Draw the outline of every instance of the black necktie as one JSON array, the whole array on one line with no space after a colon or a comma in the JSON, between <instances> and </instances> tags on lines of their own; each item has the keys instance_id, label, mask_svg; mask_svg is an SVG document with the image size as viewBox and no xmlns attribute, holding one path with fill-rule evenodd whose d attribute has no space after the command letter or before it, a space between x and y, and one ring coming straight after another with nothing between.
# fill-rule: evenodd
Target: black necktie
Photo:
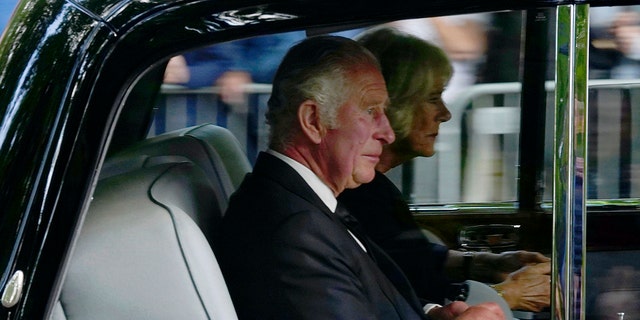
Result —
<instances>
[{"instance_id":1,"label":"black necktie","mask_svg":"<svg viewBox=\"0 0 640 320\"><path fill-rule=\"evenodd\" d=\"M366 251L371 258L377 263L375 255L372 251L372 245L370 239L366 235L363 229L355 217L349 214L345 207L338 203L335 213L337 214L342 222L347 228L360 242L365 247Z\"/></svg>"},{"instance_id":2,"label":"black necktie","mask_svg":"<svg viewBox=\"0 0 640 320\"><path fill-rule=\"evenodd\" d=\"M421 309L421 305L410 283L402 271L384 251L371 241L362 227L354 216L350 215L347 209L338 202L338 204L335 212L343 223L365 247L368 254L401 294L411 303Z\"/></svg>"}]
</instances>

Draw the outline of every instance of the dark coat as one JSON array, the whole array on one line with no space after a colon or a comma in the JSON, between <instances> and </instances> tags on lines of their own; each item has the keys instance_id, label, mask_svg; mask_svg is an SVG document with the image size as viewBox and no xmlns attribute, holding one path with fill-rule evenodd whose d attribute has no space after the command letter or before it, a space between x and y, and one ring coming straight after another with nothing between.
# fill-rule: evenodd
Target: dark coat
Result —
<instances>
[{"instance_id":1,"label":"dark coat","mask_svg":"<svg viewBox=\"0 0 640 320\"><path fill-rule=\"evenodd\" d=\"M339 200L360 223L373 241L385 251L401 268L418 295L423 300L443 304L450 281L443 270L448 251L448 247L430 243L414 220L407 204L398 188L383 173L377 172L374 180L355 189L346 190L339 196Z\"/></svg>"},{"instance_id":2,"label":"dark coat","mask_svg":"<svg viewBox=\"0 0 640 320\"><path fill-rule=\"evenodd\" d=\"M300 176L289 165L267 153L260 153L252 173L248 175L230 201L216 246L216 253L240 319L424 319L422 308L410 286L404 293L408 300L397 289L369 255L358 246L336 214L332 213ZM400 289L407 289L407 284Z\"/></svg>"}]
</instances>

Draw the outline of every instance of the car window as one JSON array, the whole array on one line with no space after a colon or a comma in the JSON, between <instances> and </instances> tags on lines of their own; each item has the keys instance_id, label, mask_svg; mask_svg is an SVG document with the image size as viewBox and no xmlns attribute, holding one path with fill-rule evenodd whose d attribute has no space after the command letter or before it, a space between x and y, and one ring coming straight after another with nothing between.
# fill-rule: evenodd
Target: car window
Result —
<instances>
[{"instance_id":1,"label":"car window","mask_svg":"<svg viewBox=\"0 0 640 320\"><path fill-rule=\"evenodd\" d=\"M640 161L638 112L640 112L640 5L628 6L597 7L590 10L589 76L587 136L587 182L586 194L588 211L586 269L586 313L594 319L626 318L640 312L639 298L640 276L640 253L634 240L637 229L637 214L634 210L640 197Z\"/></svg>"},{"instance_id":2,"label":"car window","mask_svg":"<svg viewBox=\"0 0 640 320\"><path fill-rule=\"evenodd\" d=\"M443 22L435 18L424 19L444 31L428 35L444 48L452 61L454 68L454 75L444 94L444 98L452 114L451 120L442 124L436 143L436 154L430 158L418 157L409 164L395 169L395 179L402 188L406 197L414 203L485 203L511 201L517 200L518 154L519 150L520 116L523 59L525 11L507 11L473 15L447 16ZM553 80L552 44L541 58L546 60L546 80ZM454 46L449 43L460 43L460 36L450 31L452 29L468 35L466 45ZM547 108L553 108L553 88L549 85ZM553 23L549 22L548 27L553 29Z\"/></svg>"},{"instance_id":3,"label":"car window","mask_svg":"<svg viewBox=\"0 0 640 320\"><path fill-rule=\"evenodd\" d=\"M282 58L290 47L307 36L304 30L284 33L266 35L219 44L197 49L171 58L168 63L164 81L154 120L149 132L149 137L181 128L206 123L213 123L231 130L240 142L251 162L257 157L257 153L267 148L268 130L264 115L271 90L271 81ZM333 33L333 34L352 38L358 35L364 29L353 29Z\"/></svg>"},{"instance_id":4,"label":"car window","mask_svg":"<svg viewBox=\"0 0 640 320\"><path fill-rule=\"evenodd\" d=\"M638 144L638 125L635 119L640 105L640 61L640 6L602 7L593 8L590 12L591 19L590 64L590 81L589 101L590 105L589 124L589 179L588 198L595 200L606 200L636 198L640 197L640 186L638 179L640 162Z\"/></svg>"},{"instance_id":5,"label":"car window","mask_svg":"<svg viewBox=\"0 0 640 320\"><path fill-rule=\"evenodd\" d=\"M443 48L452 61L454 74L442 96L452 114L452 119L443 125L438 137L435 156L428 158L417 158L410 163L391 170L388 174L412 203L488 202L516 200L519 138L519 127L523 32L523 10L490 13L471 14L393 21L385 24L425 39ZM270 80L286 49L305 36L303 31L257 37L205 47L172 58L169 62L161 97L149 136L202 123L214 123L228 128L236 134L251 160L255 159L257 152L266 148L268 129L264 121L264 114L270 91ZM378 25L340 31L336 34L354 38L367 29ZM553 103L553 90L550 86L548 103ZM553 59L553 46L549 46L548 58ZM547 80L553 80L553 72L549 71ZM554 64L549 62L547 68L553 70ZM549 23L550 31L554 24Z\"/></svg>"},{"instance_id":6,"label":"car window","mask_svg":"<svg viewBox=\"0 0 640 320\"><path fill-rule=\"evenodd\" d=\"M495 204L512 203L505 212L514 216L521 199L521 181L528 172L523 172L523 150L534 154L541 150L541 180L533 182L540 191L540 198L535 198L547 214L551 212L554 187L554 173L556 69L556 39L555 9L547 9L540 17L521 10L394 21L387 24L430 40L445 49L454 64L455 74L443 96L453 118L441 126L436 145L436 155L428 158L418 158L387 173L409 202L422 213L430 205L437 205L434 213L450 212L441 225L451 229L449 233L439 230L446 244L457 247L457 235L466 222L450 223L447 219L465 212L449 211L451 205L486 204L493 205L491 214L501 212ZM632 222L640 193L640 166L638 109L640 105L640 37L637 17L640 6L596 7L591 9L587 138L588 142L586 194L589 207L588 216L610 215L622 209ZM160 100L148 136L152 137L169 131L204 123L213 123L230 129L238 139L251 162L267 147L268 129L264 117L271 88L270 79L286 48L307 35L298 31L233 41L195 50L172 58L166 72ZM636 225L601 219L590 223L588 233L586 294L588 315L597 318L603 310L614 310L609 304L619 297L638 302L638 251L621 251L623 243L636 243L622 236L613 237L610 230L622 230L619 235L629 235ZM536 120L522 114L523 93L533 83L544 91L534 112L544 115L534 133L520 129ZM530 54L526 54L527 18L546 20L543 31L535 36L540 46L534 61L537 74L532 81L531 71L525 72ZM521 243L549 255L551 250L551 222L545 219L544 227L521 232ZM341 31L344 36L356 38L362 31L376 26ZM529 143L540 138L541 148ZM507 224L516 227L521 225L511 220ZM639 310L632 306L624 310Z\"/></svg>"}]
</instances>

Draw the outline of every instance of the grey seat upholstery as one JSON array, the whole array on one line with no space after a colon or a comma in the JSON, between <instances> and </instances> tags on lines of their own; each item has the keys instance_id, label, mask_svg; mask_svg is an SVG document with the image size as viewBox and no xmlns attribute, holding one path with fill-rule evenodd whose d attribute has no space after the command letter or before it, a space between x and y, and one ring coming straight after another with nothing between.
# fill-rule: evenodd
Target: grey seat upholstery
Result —
<instances>
[{"instance_id":1,"label":"grey seat upholstery","mask_svg":"<svg viewBox=\"0 0 640 320\"><path fill-rule=\"evenodd\" d=\"M202 168L213 183L221 185L224 199L228 198L242 180L247 172L251 171L251 165L238 140L228 129L211 124L200 125L170 132L145 140L113 155L106 162L101 174L103 178L107 176L131 170L130 165L136 166L136 162L131 160L143 155L154 157L159 156L183 156Z\"/></svg>"},{"instance_id":2,"label":"grey seat upholstery","mask_svg":"<svg viewBox=\"0 0 640 320\"><path fill-rule=\"evenodd\" d=\"M209 179L212 187L210 195L212 204L208 210L197 210L199 216L192 216L193 220L198 224L208 239L212 240L217 223L223 215L227 207L229 197L240 183L246 173L251 170L251 166L237 139L228 129L211 124L205 124L171 132L151 138L134 145L111 156L106 160L101 173L101 179L120 174L162 162L178 162L186 159L202 169L203 173L202 177L190 179Z\"/></svg>"},{"instance_id":3,"label":"grey seat upholstery","mask_svg":"<svg viewBox=\"0 0 640 320\"><path fill-rule=\"evenodd\" d=\"M252 168L238 141L227 129L210 124L205 124L168 133L141 142L109 156L103 166L93 200L71 258L60 298L52 314L53 319L237 319L236 314L211 246L218 222L226 209L228 198Z\"/></svg>"},{"instance_id":4,"label":"grey seat upholstery","mask_svg":"<svg viewBox=\"0 0 640 320\"><path fill-rule=\"evenodd\" d=\"M246 174L253 169L245 153L242 149L240 144L236 138L228 129L211 124L205 124L198 126L185 129L171 134L180 134L181 131L186 135L198 140L207 146L206 150L214 151L222 158L222 162L230 179L233 188L232 193L239 186Z\"/></svg>"},{"instance_id":5,"label":"grey seat upholstery","mask_svg":"<svg viewBox=\"0 0 640 320\"><path fill-rule=\"evenodd\" d=\"M54 311L52 319L237 319L236 314L225 283L212 250L199 228L190 217L215 204L211 202L212 185L199 167L190 162L161 163L105 178L99 182L70 262L58 304Z\"/></svg>"}]
</instances>

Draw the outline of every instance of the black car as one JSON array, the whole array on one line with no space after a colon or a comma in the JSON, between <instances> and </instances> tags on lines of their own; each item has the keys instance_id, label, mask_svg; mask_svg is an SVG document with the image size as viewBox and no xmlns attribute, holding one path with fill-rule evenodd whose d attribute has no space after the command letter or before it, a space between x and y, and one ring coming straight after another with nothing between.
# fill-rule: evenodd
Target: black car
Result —
<instances>
[{"instance_id":1,"label":"black car","mask_svg":"<svg viewBox=\"0 0 640 320\"><path fill-rule=\"evenodd\" d=\"M0 39L0 285L2 319L233 319L236 315L211 248L215 227L226 207L226 201L263 147L268 128L262 119L270 87L268 79L246 85L242 102L226 102L212 79L208 84L168 83L167 66L173 58L260 37L293 32L306 36L330 33L349 36L381 24L472 15L481 23L467 32L480 42L477 55L463 55L458 61L471 80L447 101L454 117L442 129L436 157L417 160L389 173L411 204L416 219L435 240L456 249L494 251L522 249L546 253L553 261L552 306L548 313L531 316L564 319L627 319L640 313L640 206L640 73L637 37L627 36L625 42L615 37L620 28L640 29L640 21L626 25L612 23L616 14L638 15L637 1L591 0L357 1L163 0L21 0ZM276 49L265 46L253 52L258 59Z\"/></svg>"}]
</instances>

